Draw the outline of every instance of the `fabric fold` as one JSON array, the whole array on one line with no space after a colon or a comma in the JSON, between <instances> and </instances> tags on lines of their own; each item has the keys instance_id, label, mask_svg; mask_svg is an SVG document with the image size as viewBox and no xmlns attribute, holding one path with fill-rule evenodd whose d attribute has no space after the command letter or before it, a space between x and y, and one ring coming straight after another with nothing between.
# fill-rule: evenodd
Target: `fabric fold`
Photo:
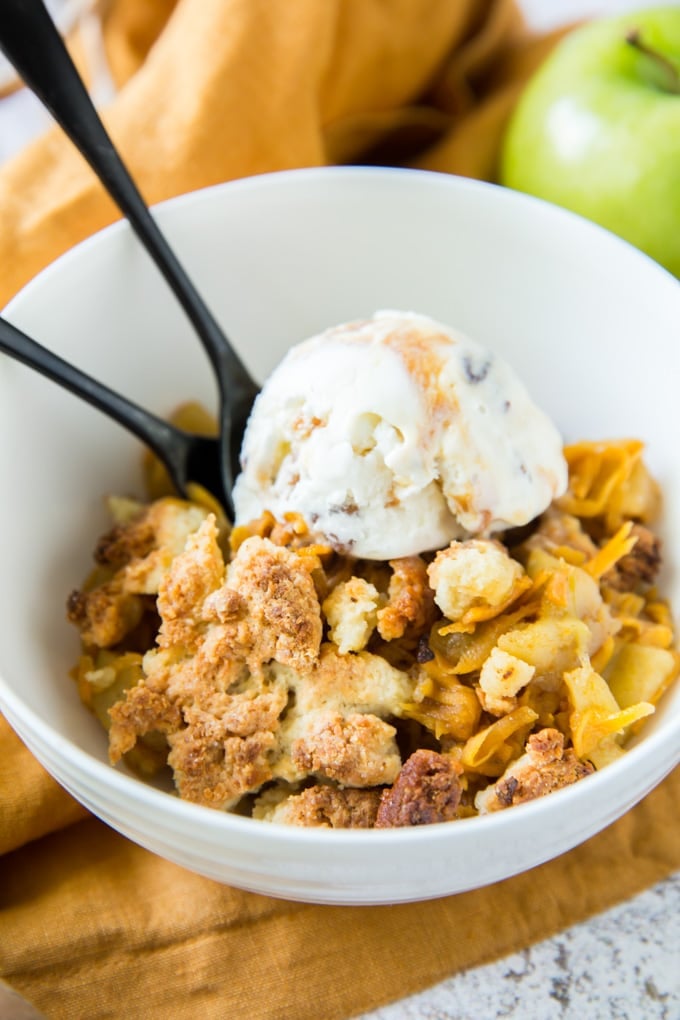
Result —
<instances>
[{"instance_id":1,"label":"fabric fold","mask_svg":"<svg viewBox=\"0 0 680 1020\"><path fill-rule=\"evenodd\" d=\"M88 812L51 778L12 730L4 717L0 716L0 855L7 853L45 835L71 824L87 816Z\"/></svg>"}]
</instances>

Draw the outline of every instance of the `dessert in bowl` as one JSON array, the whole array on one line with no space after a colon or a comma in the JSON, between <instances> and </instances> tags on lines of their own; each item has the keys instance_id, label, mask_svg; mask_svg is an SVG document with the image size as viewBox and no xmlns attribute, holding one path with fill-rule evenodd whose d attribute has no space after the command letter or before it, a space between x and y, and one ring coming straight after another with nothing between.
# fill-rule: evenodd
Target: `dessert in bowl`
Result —
<instances>
[{"instance_id":1,"label":"dessert in bowl","mask_svg":"<svg viewBox=\"0 0 680 1020\"><path fill-rule=\"evenodd\" d=\"M291 345L333 324L368 318L380 307L422 311L479 341L511 365L567 442L638 438L665 500L660 525L665 564L658 587L675 606L673 517L678 493L670 445L675 426L671 386L677 359L672 325L680 300L677 282L635 250L572 215L496 187L441 176L401 171L336 169L287 173L234 183L174 200L157 209L165 228L252 371L263 380ZM80 702L69 675L79 644L64 619L63 600L88 572L92 547L107 527L104 494L143 495L138 446L114 426L17 365L2 363L3 467L10 492L21 493L22 513L6 507L7 571L0 595L7 626L0 653L0 705L21 736L56 778L94 812L141 844L203 874L256 891L323 902L379 903L439 896L497 880L562 852L607 825L642 796L677 763L678 693L671 688L623 757L563 789L508 810L451 822L365 831L291 827L217 810L177 798L166 780L142 781L123 765L109 765L106 735ZM6 312L16 324L151 409L166 414L188 398L212 406L214 388L197 343L125 226L116 226L85 243L48 269L18 296ZM648 363L664 368L640 375L640 336ZM21 457L9 436L24 435Z\"/></svg>"}]
</instances>

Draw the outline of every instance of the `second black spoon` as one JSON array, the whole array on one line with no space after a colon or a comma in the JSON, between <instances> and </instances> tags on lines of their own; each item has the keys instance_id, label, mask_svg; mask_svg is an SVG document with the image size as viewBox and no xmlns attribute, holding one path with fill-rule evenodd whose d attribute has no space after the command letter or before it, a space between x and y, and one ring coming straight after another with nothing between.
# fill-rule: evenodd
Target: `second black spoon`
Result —
<instances>
[{"instance_id":1,"label":"second black spoon","mask_svg":"<svg viewBox=\"0 0 680 1020\"><path fill-rule=\"evenodd\" d=\"M221 487L227 513L233 515L231 493L238 468L238 457L244 428L258 387L223 333L154 221L141 195L107 133L61 38L42 0L3 0L0 4L0 48L25 82L51 113L91 166L110 195L128 220L177 297L200 338L216 375L220 399Z\"/></svg>"},{"instance_id":2,"label":"second black spoon","mask_svg":"<svg viewBox=\"0 0 680 1020\"><path fill-rule=\"evenodd\" d=\"M224 491L221 446L217 438L187 432L150 413L93 378L39 344L5 319L0 316L0 350L74 394L115 420L142 441L162 461L179 493L187 498L190 494L189 484L194 481L207 489L225 508L231 505L231 491Z\"/></svg>"}]
</instances>

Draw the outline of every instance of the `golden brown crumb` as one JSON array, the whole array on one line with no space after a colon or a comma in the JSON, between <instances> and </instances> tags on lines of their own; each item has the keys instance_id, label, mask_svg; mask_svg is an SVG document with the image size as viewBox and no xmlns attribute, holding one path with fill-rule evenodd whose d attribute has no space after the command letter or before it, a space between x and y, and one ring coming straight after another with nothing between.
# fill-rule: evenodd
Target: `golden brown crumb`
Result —
<instances>
[{"instance_id":1,"label":"golden brown crumb","mask_svg":"<svg viewBox=\"0 0 680 1020\"><path fill-rule=\"evenodd\" d=\"M193 725L168 737L171 749L167 762L173 769L176 786L182 798L208 806L225 810L233 806L245 793L258 788L272 777L269 755L277 740L273 732L259 732L247 737L229 736L225 728L214 718L204 717Z\"/></svg>"},{"instance_id":2,"label":"golden brown crumb","mask_svg":"<svg viewBox=\"0 0 680 1020\"><path fill-rule=\"evenodd\" d=\"M143 615L145 606L142 598L123 591L119 577L88 591L75 591L70 594L67 603L67 618L78 627L84 645L108 648L120 643L139 623Z\"/></svg>"},{"instance_id":3,"label":"golden brown crumb","mask_svg":"<svg viewBox=\"0 0 680 1020\"><path fill-rule=\"evenodd\" d=\"M167 759L181 798L222 810L232 810L246 795L253 817L288 824L330 828L381 828L430 824L504 809L574 783L594 771L591 762L581 762L556 726L568 731L568 704L559 702L563 674L573 659L598 653L604 663L621 624L609 604L644 602L616 592L642 591L654 582L660 563L659 541L645 526L633 526L637 544L605 577L607 604L603 601L598 572L587 568L599 549L576 517L550 509L527 540L510 554L491 538L457 541L435 554L375 563L333 553L313 543L303 520L292 514L279 523L270 515L232 532L229 561L225 561L217 515L201 506L168 497L146 507L125 500L113 516L119 522L96 547L97 567L86 586L69 597L68 615L81 631L88 693L99 684L90 704L109 731L111 761L144 752L148 743L160 768ZM495 782L481 776L462 746L479 728L482 710L501 719L525 701L520 692L535 680L528 697L550 695L523 752ZM416 740L406 741L400 720L419 720ZM495 777L508 762L504 757L484 774ZM136 652L133 671L123 664L127 653ZM521 744L507 742L508 754L520 754ZM494 622L510 605L520 609Z\"/></svg>"},{"instance_id":4,"label":"golden brown crumb","mask_svg":"<svg viewBox=\"0 0 680 1020\"><path fill-rule=\"evenodd\" d=\"M117 568L125 565L133 559L146 557L155 546L155 535L153 523L149 518L149 514L144 512L127 524L117 524L107 533L101 537L95 549L94 558L96 563Z\"/></svg>"},{"instance_id":5,"label":"golden brown crumb","mask_svg":"<svg viewBox=\"0 0 680 1020\"><path fill-rule=\"evenodd\" d=\"M580 520L574 516L555 509L549 509L542 517L537 528L521 548L528 550L535 548L541 548L553 553L561 547L566 547L581 553L586 560L590 559L597 553L597 546L590 536L584 531Z\"/></svg>"},{"instance_id":6,"label":"golden brown crumb","mask_svg":"<svg viewBox=\"0 0 680 1020\"><path fill-rule=\"evenodd\" d=\"M402 704L412 696L413 682L407 674L391 666L383 657L365 651L342 656L333 644L323 644L318 662L312 669L298 673L277 663L272 663L272 670L279 680L286 684L292 695L280 732L280 754L274 766L275 776L294 783L321 769L326 776L342 774L341 783L367 785L375 782L390 782L398 770L400 759L393 727L381 721L400 712Z\"/></svg>"},{"instance_id":7,"label":"golden brown crumb","mask_svg":"<svg viewBox=\"0 0 680 1020\"><path fill-rule=\"evenodd\" d=\"M434 594L429 584L426 565L420 556L410 556L389 561L392 572L389 584L387 605L378 611L378 632L384 640L389 641L401 638L408 628L416 637L428 630L433 622Z\"/></svg>"},{"instance_id":8,"label":"golden brown crumb","mask_svg":"<svg viewBox=\"0 0 680 1020\"><path fill-rule=\"evenodd\" d=\"M302 774L314 774L334 780L344 786L359 787L369 787L392 782L398 773L401 763L394 739L396 733L395 728L373 715L356 713L344 717L338 713L317 711L305 736L295 741L290 752L293 763Z\"/></svg>"},{"instance_id":9,"label":"golden brown crumb","mask_svg":"<svg viewBox=\"0 0 680 1020\"><path fill-rule=\"evenodd\" d=\"M326 784L319 784L308 788L297 794L290 795L270 809L262 813L254 812L255 816L271 822L308 827L341 828L370 828L374 826L380 799L380 791L372 789L342 789Z\"/></svg>"},{"instance_id":10,"label":"golden brown crumb","mask_svg":"<svg viewBox=\"0 0 680 1020\"><path fill-rule=\"evenodd\" d=\"M535 671L535 667L496 646L485 660L480 673L478 696L483 709L493 715L501 716L510 712L517 706L517 693L531 681Z\"/></svg>"},{"instance_id":11,"label":"golden brown crumb","mask_svg":"<svg viewBox=\"0 0 680 1020\"><path fill-rule=\"evenodd\" d=\"M188 539L184 550L176 556L160 584L157 605L162 621L158 640L161 647L183 645L194 649L205 628L203 605L207 597L223 584L225 572L224 560L217 541L217 530L215 517L211 514Z\"/></svg>"},{"instance_id":12,"label":"golden brown crumb","mask_svg":"<svg viewBox=\"0 0 680 1020\"><path fill-rule=\"evenodd\" d=\"M163 649L145 656L146 680L126 691L124 699L111 708L110 754L113 761L132 748L138 738L156 729L166 733L171 749L168 759L180 794L187 799L215 807L231 806L245 793L260 786L272 777L270 759L276 746L279 718L287 702L288 690L265 669L257 678L244 671L243 664L229 663L214 671L196 669L196 657L181 659ZM221 684L230 681L230 689L221 688Z\"/></svg>"},{"instance_id":13,"label":"golden brown crumb","mask_svg":"<svg viewBox=\"0 0 680 1020\"><path fill-rule=\"evenodd\" d=\"M329 638L338 648L340 654L359 651L365 648L377 623L379 606L383 600L375 586L364 578L353 576L347 580L338 584L322 603L322 610L329 626Z\"/></svg>"},{"instance_id":14,"label":"golden brown crumb","mask_svg":"<svg viewBox=\"0 0 680 1020\"><path fill-rule=\"evenodd\" d=\"M157 731L168 734L177 730L181 723L181 717L179 706L171 701L164 693L152 690L145 686L138 685L129 690L126 697L112 706L109 712L113 724L110 731L109 754L113 764L135 746L138 738L152 732Z\"/></svg>"},{"instance_id":15,"label":"golden brown crumb","mask_svg":"<svg viewBox=\"0 0 680 1020\"><path fill-rule=\"evenodd\" d=\"M320 706L344 714L361 710L382 718L397 713L401 704L412 696L414 683L406 673L390 665L382 656L363 651L350 655L342 656L334 645L327 643L321 646L318 660L311 669L289 677L289 684L296 690L296 703L292 718L303 720Z\"/></svg>"},{"instance_id":16,"label":"golden brown crumb","mask_svg":"<svg viewBox=\"0 0 680 1020\"><path fill-rule=\"evenodd\" d=\"M267 539L254 536L242 542L228 569L225 587L214 593L206 602L204 609L207 618L219 620L232 628L235 646L251 666L274 660L297 669L309 668L317 659L322 636L321 611L315 587L304 558L283 547L275 545Z\"/></svg>"},{"instance_id":17,"label":"golden brown crumb","mask_svg":"<svg viewBox=\"0 0 680 1020\"><path fill-rule=\"evenodd\" d=\"M518 589L518 584L524 572L520 564L510 556L501 544L492 539L472 539L464 541L454 541L446 548L438 552L426 572L435 592L434 596L436 603L450 621L465 620L470 612L477 609L484 611L484 616L490 616L505 607Z\"/></svg>"},{"instance_id":18,"label":"golden brown crumb","mask_svg":"<svg viewBox=\"0 0 680 1020\"><path fill-rule=\"evenodd\" d=\"M158 649L143 657L144 681L126 692L123 700L111 712L111 753L114 758L134 746L136 739L155 728L167 733L171 750L168 758L180 794L187 799L217 807L232 806L244 793L257 789L272 777L272 763L279 752L279 721L289 697L289 686L266 665L274 659L291 667L311 668L316 662L321 636L320 608L313 583L303 558L258 536L246 539L225 571L213 516L207 518L175 559L161 582L158 605L162 620Z\"/></svg>"},{"instance_id":19,"label":"golden brown crumb","mask_svg":"<svg viewBox=\"0 0 680 1020\"><path fill-rule=\"evenodd\" d=\"M652 531L640 524L634 524L631 529L630 536L636 538L636 542L631 551L620 559L610 571L605 574L603 580L612 587L619 591L635 591L641 586L648 586L653 585L661 566L661 541Z\"/></svg>"},{"instance_id":20,"label":"golden brown crumb","mask_svg":"<svg viewBox=\"0 0 680 1020\"><path fill-rule=\"evenodd\" d=\"M156 595L162 578L177 554L181 552L189 535L198 528L208 513L202 508L178 499L167 498L159 500L137 513L126 523L119 524L100 541L96 554L102 569L90 587L71 593L67 605L67 617L78 627L84 645L106 648L119 644L139 623L146 609L146 602L138 596Z\"/></svg>"},{"instance_id":21,"label":"golden brown crumb","mask_svg":"<svg viewBox=\"0 0 680 1020\"><path fill-rule=\"evenodd\" d=\"M239 736L251 736L258 732L275 732L278 727L278 720L287 703L288 693L284 686L264 674L259 678L251 675L246 677L242 683L234 685L231 692L222 691L207 683L196 689L193 703L184 706L183 714L187 725L201 728L208 719L214 719L227 734Z\"/></svg>"},{"instance_id":22,"label":"golden brown crumb","mask_svg":"<svg viewBox=\"0 0 680 1020\"><path fill-rule=\"evenodd\" d=\"M554 728L546 728L528 738L525 754L511 765L496 783L477 794L475 805L481 814L499 810L543 796L580 780L594 771L592 764L580 761L572 749L564 749L564 735Z\"/></svg>"},{"instance_id":23,"label":"golden brown crumb","mask_svg":"<svg viewBox=\"0 0 680 1020\"><path fill-rule=\"evenodd\" d=\"M394 785L388 790L383 791L376 821L376 828L414 826L455 820L461 796L460 765L452 758L430 750L420 749L413 753L404 764Z\"/></svg>"}]
</instances>

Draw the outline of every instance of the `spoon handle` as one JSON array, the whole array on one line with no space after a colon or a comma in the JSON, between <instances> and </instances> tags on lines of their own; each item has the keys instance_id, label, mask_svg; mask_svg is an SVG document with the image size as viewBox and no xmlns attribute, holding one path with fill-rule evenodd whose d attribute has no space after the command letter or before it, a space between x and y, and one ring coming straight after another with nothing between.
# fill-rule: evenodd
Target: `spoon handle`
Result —
<instances>
[{"instance_id":1,"label":"spoon handle","mask_svg":"<svg viewBox=\"0 0 680 1020\"><path fill-rule=\"evenodd\" d=\"M0 350L51 380L112 418L137 437L158 455L176 480L175 465L168 462L168 449L184 440L184 434L178 429L135 404L73 366L26 335L5 319L0 316Z\"/></svg>"},{"instance_id":2,"label":"spoon handle","mask_svg":"<svg viewBox=\"0 0 680 1020\"><path fill-rule=\"evenodd\" d=\"M62 40L42 0L0 0L0 48L29 87L41 101L84 156L128 220L176 295L199 336L216 373L222 397L228 382L230 407L238 407L241 401L251 402L257 389L249 374L185 272L149 212L135 184L112 143Z\"/></svg>"}]
</instances>

